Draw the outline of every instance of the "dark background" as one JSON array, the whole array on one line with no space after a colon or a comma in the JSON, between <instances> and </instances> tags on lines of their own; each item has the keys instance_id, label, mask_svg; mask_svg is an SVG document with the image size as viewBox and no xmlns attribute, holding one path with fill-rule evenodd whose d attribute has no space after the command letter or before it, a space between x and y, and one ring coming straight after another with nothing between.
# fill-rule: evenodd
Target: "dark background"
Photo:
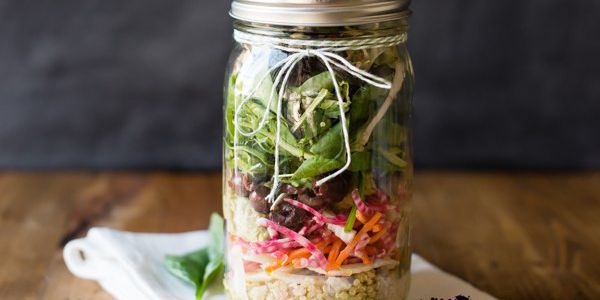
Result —
<instances>
[{"instance_id":1,"label":"dark background","mask_svg":"<svg viewBox=\"0 0 600 300\"><path fill-rule=\"evenodd\" d=\"M104 0L35 1L5 0L0 2L0 168L135 168L220 169L222 83L225 64L231 44L231 21L227 14L230 1ZM415 135L416 164L422 167L497 168L600 168L600 0L532 0L528 1L456 0L414 0L409 41L417 76Z\"/></svg>"}]
</instances>

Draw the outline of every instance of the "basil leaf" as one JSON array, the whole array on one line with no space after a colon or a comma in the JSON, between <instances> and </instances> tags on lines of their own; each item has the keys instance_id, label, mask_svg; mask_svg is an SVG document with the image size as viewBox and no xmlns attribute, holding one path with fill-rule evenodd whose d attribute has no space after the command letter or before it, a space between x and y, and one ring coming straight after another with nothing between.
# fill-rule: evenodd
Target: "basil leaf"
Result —
<instances>
[{"instance_id":1,"label":"basil leaf","mask_svg":"<svg viewBox=\"0 0 600 300\"><path fill-rule=\"evenodd\" d=\"M207 287L217 278L222 276L224 268L224 256L223 252L224 242L224 221L218 214L214 213L211 216L209 231L210 238L208 246L199 250L180 256L175 256L169 255L165 257L165 265L170 273L186 282L193 284L196 289L196 298L201 299Z\"/></svg>"},{"instance_id":2,"label":"basil leaf","mask_svg":"<svg viewBox=\"0 0 600 300\"><path fill-rule=\"evenodd\" d=\"M224 251L223 252L224 246L224 220L220 215L216 213L212 213L209 226L210 242L208 247L209 251L210 258L213 259L218 258L222 258Z\"/></svg>"},{"instance_id":3,"label":"basil leaf","mask_svg":"<svg viewBox=\"0 0 600 300\"><path fill-rule=\"evenodd\" d=\"M181 256L174 256L168 255L165 259L165 264L170 273L182 280L192 284L197 288L201 285L204 278L205 269L209 262L208 248L204 248Z\"/></svg>"},{"instance_id":4,"label":"basil leaf","mask_svg":"<svg viewBox=\"0 0 600 300\"><path fill-rule=\"evenodd\" d=\"M206 266L204 275L202 283L196 290L196 299L200 300L209 284L211 284L215 279L223 276L224 268L224 263L222 258L218 261L210 261L208 265Z\"/></svg>"},{"instance_id":5,"label":"basil leaf","mask_svg":"<svg viewBox=\"0 0 600 300\"><path fill-rule=\"evenodd\" d=\"M210 241L207 249L208 249L209 262L204 271L203 281L196 291L196 298L201 299L203 294L205 291L207 286L223 273L224 267L224 253L223 249L224 245L224 221L217 213L212 213L209 227Z\"/></svg>"}]
</instances>

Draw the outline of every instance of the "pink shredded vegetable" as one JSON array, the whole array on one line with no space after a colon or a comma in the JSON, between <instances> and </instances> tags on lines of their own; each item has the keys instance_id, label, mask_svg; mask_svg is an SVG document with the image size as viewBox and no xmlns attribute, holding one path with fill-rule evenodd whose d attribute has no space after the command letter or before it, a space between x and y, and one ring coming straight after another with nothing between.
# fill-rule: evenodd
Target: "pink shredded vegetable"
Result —
<instances>
[{"instance_id":1,"label":"pink shredded vegetable","mask_svg":"<svg viewBox=\"0 0 600 300\"><path fill-rule=\"evenodd\" d=\"M268 232L272 240L273 239L277 239L278 237L278 233L275 231L270 231Z\"/></svg>"},{"instance_id":2,"label":"pink shredded vegetable","mask_svg":"<svg viewBox=\"0 0 600 300\"><path fill-rule=\"evenodd\" d=\"M374 212L361 200L359 193L357 189L356 189L352 191L352 198L358 210L364 215L368 217L372 216Z\"/></svg>"},{"instance_id":3,"label":"pink shredded vegetable","mask_svg":"<svg viewBox=\"0 0 600 300\"><path fill-rule=\"evenodd\" d=\"M323 224L316 223L314 224L309 228L308 229L306 233L306 234L310 234L318 230L323 228L324 227Z\"/></svg>"},{"instance_id":4,"label":"pink shredded vegetable","mask_svg":"<svg viewBox=\"0 0 600 300\"><path fill-rule=\"evenodd\" d=\"M259 219L260 223L265 226L269 227L289 237L300 244L300 245L308 250L317 260L319 266L324 267L327 265L327 260L321 251L317 248L315 244L314 244L303 236L298 234L298 233L291 230L286 227L279 225L270 220L266 219Z\"/></svg>"},{"instance_id":5,"label":"pink shredded vegetable","mask_svg":"<svg viewBox=\"0 0 600 300\"><path fill-rule=\"evenodd\" d=\"M271 240L260 242L247 242L240 239L232 239L232 243L238 243L253 253L258 254L267 254L281 261L287 261L290 251L300 248L305 248L311 253L310 257L297 258L292 261L292 265L298 268L309 267L317 267L326 268L327 262L325 254L316 246L324 241L330 241L334 237L334 233L325 225L330 224L344 226L348 217L343 214L329 215L325 212L317 210L299 201L288 198L282 198L288 203L309 212L314 217L304 223L301 229L297 232L264 218L259 219L259 224L268 228L271 236ZM366 249L369 244L372 235L366 234L362 235L349 256L342 264L361 263L364 257L368 256L372 259L384 258L392 254L395 248L396 238L395 233L400 223L396 220L388 220L381 218L378 223L386 232L377 243L376 249L367 256ZM359 212L368 218L377 212L385 213L391 209L396 209L400 207L390 203L389 198L383 191L379 190L375 193L368 196L362 200L356 188L351 195ZM256 268L249 264L248 268Z\"/></svg>"},{"instance_id":6,"label":"pink shredded vegetable","mask_svg":"<svg viewBox=\"0 0 600 300\"><path fill-rule=\"evenodd\" d=\"M280 250L290 248L295 248L300 247L300 244L293 240L289 238L281 238L283 239L272 240L261 242L247 243L249 248L256 254L271 253Z\"/></svg>"},{"instance_id":7,"label":"pink shredded vegetable","mask_svg":"<svg viewBox=\"0 0 600 300\"><path fill-rule=\"evenodd\" d=\"M304 225L298 232L298 234L303 235L305 235L307 232L309 228L309 227L306 226L308 225Z\"/></svg>"},{"instance_id":8,"label":"pink shredded vegetable","mask_svg":"<svg viewBox=\"0 0 600 300\"><path fill-rule=\"evenodd\" d=\"M390 203L381 203L373 201L369 201L367 198L368 208L374 211L378 211L383 213L389 210L393 210L395 211L397 210L397 206L389 204Z\"/></svg>"},{"instance_id":9,"label":"pink shredded vegetable","mask_svg":"<svg viewBox=\"0 0 600 300\"><path fill-rule=\"evenodd\" d=\"M355 252L359 252L363 250L368 244L370 240L370 237L366 234L365 234L361 236L361 238L356 245L355 249L354 250Z\"/></svg>"},{"instance_id":10,"label":"pink shredded vegetable","mask_svg":"<svg viewBox=\"0 0 600 300\"><path fill-rule=\"evenodd\" d=\"M394 248L395 239L395 235L393 234L385 234L381 239L383 246L384 249L388 250ZM390 231L389 229L388 232L396 232L397 230L398 225L395 221L390 227Z\"/></svg>"},{"instance_id":11,"label":"pink shredded vegetable","mask_svg":"<svg viewBox=\"0 0 600 300\"><path fill-rule=\"evenodd\" d=\"M336 218L330 218L325 216L311 207L301 202L292 199L286 198L283 200L295 206L303 209L309 212L314 215L316 221L320 223L327 223L344 226L346 222L347 221Z\"/></svg>"}]
</instances>

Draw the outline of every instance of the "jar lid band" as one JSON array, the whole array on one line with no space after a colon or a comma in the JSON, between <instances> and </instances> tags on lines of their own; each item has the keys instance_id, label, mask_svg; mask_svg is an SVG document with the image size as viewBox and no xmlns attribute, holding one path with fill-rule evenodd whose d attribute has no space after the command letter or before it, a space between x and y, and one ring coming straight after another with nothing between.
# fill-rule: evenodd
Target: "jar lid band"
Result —
<instances>
[{"instance_id":1,"label":"jar lid band","mask_svg":"<svg viewBox=\"0 0 600 300\"><path fill-rule=\"evenodd\" d=\"M234 30L234 39L240 43L254 45L270 45L268 46L284 45L292 47L301 47L316 48L322 50L335 51L358 50L366 49L370 48L389 47L395 46L406 42L407 38L407 34L405 33L381 37L337 40L322 40L294 39L277 37L255 34ZM283 48L284 51L286 47L277 47L279 48Z\"/></svg>"},{"instance_id":2,"label":"jar lid band","mask_svg":"<svg viewBox=\"0 0 600 300\"><path fill-rule=\"evenodd\" d=\"M243 21L286 26L344 26L374 23L398 20L406 17L410 14L409 7L411 0L232 0L230 15L234 18Z\"/></svg>"}]
</instances>

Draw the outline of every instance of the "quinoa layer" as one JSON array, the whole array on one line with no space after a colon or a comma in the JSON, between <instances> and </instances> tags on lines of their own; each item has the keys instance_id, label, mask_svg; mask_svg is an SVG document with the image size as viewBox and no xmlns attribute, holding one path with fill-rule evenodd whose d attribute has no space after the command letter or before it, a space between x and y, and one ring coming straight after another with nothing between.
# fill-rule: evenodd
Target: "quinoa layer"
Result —
<instances>
[{"instance_id":1,"label":"quinoa layer","mask_svg":"<svg viewBox=\"0 0 600 300\"><path fill-rule=\"evenodd\" d=\"M407 275L401 275L401 269L397 267L392 269L386 268L375 269L345 277L333 277L308 275L272 276L262 280L246 280L246 295L239 295L229 288L229 277L225 281L225 285L229 299L275 300L287 299L300 299L339 300L343 299L372 300L394 300L403 299L407 292L409 279Z\"/></svg>"}]
</instances>

